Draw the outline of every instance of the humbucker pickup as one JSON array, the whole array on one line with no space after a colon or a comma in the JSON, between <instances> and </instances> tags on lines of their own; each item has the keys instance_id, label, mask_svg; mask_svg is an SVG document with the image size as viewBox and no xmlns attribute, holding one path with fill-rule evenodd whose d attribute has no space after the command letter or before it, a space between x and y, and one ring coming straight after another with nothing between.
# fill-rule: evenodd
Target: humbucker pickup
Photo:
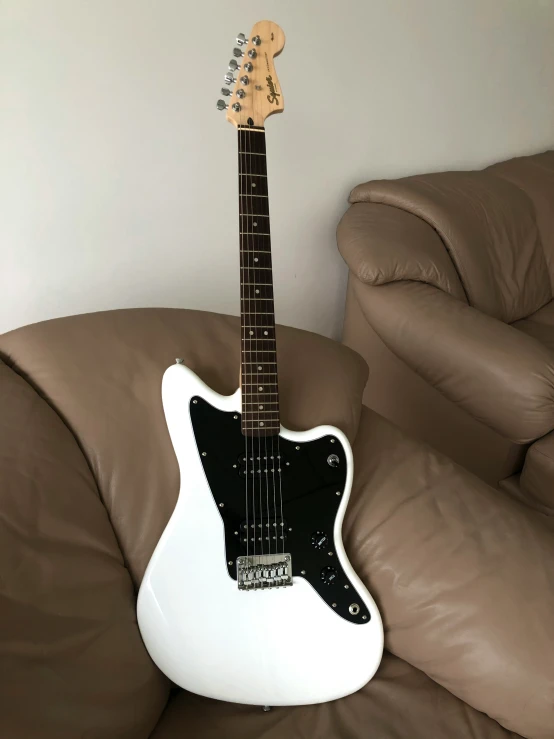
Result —
<instances>
[{"instance_id":1,"label":"humbucker pickup","mask_svg":"<svg viewBox=\"0 0 554 739\"><path fill-rule=\"evenodd\" d=\"M259 590L293 585L292 570L292 562L290 554L276 553L264 555L241 556L237 558L237 578L239 590Z\"/></svg>"}]
</instances>

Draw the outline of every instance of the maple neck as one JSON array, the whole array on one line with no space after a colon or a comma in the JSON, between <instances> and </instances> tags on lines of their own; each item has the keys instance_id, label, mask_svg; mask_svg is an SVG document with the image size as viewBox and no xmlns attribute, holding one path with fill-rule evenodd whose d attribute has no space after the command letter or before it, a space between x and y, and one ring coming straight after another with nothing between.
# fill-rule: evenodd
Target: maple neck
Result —
<instances>
[{"instance_id":1,"label":"maple neck","mask_svg":"<svg viewBox=\"0 0 554 739\"><path fill-rule=\"evenodd\" d=\"M239 174L239 216L241 295L241 378L242 400L242 433L248 436L277 436L280 429L278 383L271 250L270 226L266 160L265 132L263 128L238 127Z\"/></svg>"}]
</instances>

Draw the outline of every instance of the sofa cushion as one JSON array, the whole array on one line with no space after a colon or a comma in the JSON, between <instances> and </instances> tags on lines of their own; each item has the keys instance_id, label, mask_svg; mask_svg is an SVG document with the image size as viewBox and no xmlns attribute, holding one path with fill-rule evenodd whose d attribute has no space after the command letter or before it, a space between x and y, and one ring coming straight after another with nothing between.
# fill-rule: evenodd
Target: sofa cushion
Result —
<instances>
[{"instance_id":1,"label":"sofa cushion","mask_svg":"<svg viewBox=\"0 0 554 739\"><path fill-rule=\"evenodd\" d=\"M181 739L185 736L206 739L300 739L365 739L371 737L386 739L515 739L516 735L502 728L497 722L469 707L417 669L385 652L380 668L371 682L360 691L343 699L323 704L288 708L278 707L265 714L259 707L243 706L215 701L179 691L170 703L151 739Z\"/></svg>"},{"instance_id":2,"label":"sofa cushion","mask_svg":"<svg viewBox=\"0 0 554 739\"><path fill-rule=\"evenodd\" d=\"M180 356L213 390L231 395L238 387L240 360L240 327L238 318L199 311L163 309L138 309L105 312L52 320L13 331L0 337L0 350L56 408L78 440L98 484L127 563L137 585L175 505L179 487L178 467L165 423L161 401L161 381L164 370ZM340 427L351 439L355 437L368 370L363 360L354 352L322 336L290 328L277 327L281 419L284 426L301 430L326 422Z\"/></svg>"},{"instance_id":3,"label":"sofa cushion","mask_svg":"<svg viewBox=\"0 0 554 739\"><path fill-rule=\"evenodd\" d=\"M166 680L152 663L144 647L136 623L134 589L90 469L73 436L53 409L20 377L0 361L0 737L12 739L146 739L158 719L170 691Z\"/></svg>"},{"instance_id":4,"label":"sofa cushion","mask_svg":"<svg viewBox=\"0 0 554 739\"><path fill-rule=\"evenodd\" d=\"M521 188L532 200L534 208L542 244L550 275L552 293L554 296L554 149L543 153L516 158L495 164L488 168L488 171L511 182Z\"/></svg>"},{"instance_id":5,"label":"sofa cushion","mask_svg":"<svg viewBox=\"0 0 554 739\"><path fill-rule=\"evenodd\" d=\"M408 437L387 421L367 409L363 415L354 449L356 469L355 485L344 523L345 545L353 565L376 598L384 619L386 646L390 651L420 669L459 698L498 721L505 728L533 739L552 739L554 722L554 661L551 654L554 641L554 535L547 518L489 486L445 458Z\"/></svg>"}]
</instances>

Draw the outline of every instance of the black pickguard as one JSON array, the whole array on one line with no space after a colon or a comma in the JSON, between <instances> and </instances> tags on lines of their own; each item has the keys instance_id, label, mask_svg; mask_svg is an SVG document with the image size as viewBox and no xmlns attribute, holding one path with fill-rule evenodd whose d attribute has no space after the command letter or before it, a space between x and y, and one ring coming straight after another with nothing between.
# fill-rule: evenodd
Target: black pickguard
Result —
<instances>
[{"instance_id":1,"label":"black pickguard","mask_svg":"<svg viewBox=\"0 0 554 739\"><path fill-rule=\"evenodd\" d=\"M256 499L256 531L252 529L252 507L250 503L249 521L250 539L255 532L259 536L272 530L277 539L264 542L264 552L268 554L268 543L275 552L275 545L291 555L293 576L305 578L333 610L350 622L364 624L370 620L370 613L342 569L336 554L333 531L336 514L344 493L347 469L345 453L339 441L330 435L307 442L297 443L279 437L280 460L264 460L265 452L270 458L272 438L254 439L255 456L260 455L259 463L281 464L284 527L280 527L281 519L279 502L275 512L272 491L268 507L264 484L261 503ZM190 403L191 418L198 450L210 488L224 524L228 573L233 579L237 579L236 558L246 554L245 437L241 431L241 418L239 413L222 411L212 406L201 397L195 396ZM254 475L260 475L255 484L266 483L265 467L254 468ZM277 456L276 437L273 437L273 453ZM249 553L253 555L253 543L249 541ZM256 551L260 554L260 542L256 541ZM327 460L333 455L332 461L337 466L331 466ZM247 471L252 474L252 461ZM286 536L284 542L279 540L280 535Z\"/></svg>"}]
</instances>

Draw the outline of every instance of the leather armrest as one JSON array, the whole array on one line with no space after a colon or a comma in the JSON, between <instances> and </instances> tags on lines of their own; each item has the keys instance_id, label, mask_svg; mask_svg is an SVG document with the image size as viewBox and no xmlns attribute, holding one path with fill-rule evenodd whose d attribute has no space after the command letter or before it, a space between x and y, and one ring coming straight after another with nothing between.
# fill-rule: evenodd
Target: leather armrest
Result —
<instances>
[{"instance_id":1,"label":"leather armrest","mask_svg":"<svg viewBox=\"0 0 554 739\"><path fill-rule=\"evenodd\" d=\"M351 271L361 282L373 285L380 285L399 280L414 280L429 283L460 299L465 300L465 293L451 259L441 239L435 230L421 218L400 208L378 203L354 203L342 218L337 229L337 239L339 250Z\"/></svg>"},{"instance_id":2,"label":"leather armrest","mask_svg":"<svg viewBox=\"0 0 554 739\"><path fill-rule=\"evenodd\" d=\"M350 560L378 603L385 628L385 648L423 671L463 701L488 715L519 736L552 739L554 664L552 657L554 633L554 521L488 485L432 449L412 439L383 418L364 408L354 448L356 475L343 527L344 541Z\"/></svg>"},{"instance_id":3,"label":"leather armrest","mask_svg":"<svg viewBox=\"0 0 554 739\"><path fill-rule=\"evenodd\" d=\"M416 282L399 282L373 288L353 279L354 290L366 318L385 344L415 371L449 398L477 419L516 443L529 443L554 429L554 355L543 345L531 337L506 324L478 311L467 304L430 285Z\"/></svg>"},{"instance_id":4,"label":"leather armrest","mask_svg":"<svg viewBox=\"0 0 554 739\"><path fill-rule=\"evenodd\" d=\"M550 509L554 509L554 431L537 441L532 445L527 453L520 479L521 488L524 493L539 501Z\"/></svg>"}]
</instances>

